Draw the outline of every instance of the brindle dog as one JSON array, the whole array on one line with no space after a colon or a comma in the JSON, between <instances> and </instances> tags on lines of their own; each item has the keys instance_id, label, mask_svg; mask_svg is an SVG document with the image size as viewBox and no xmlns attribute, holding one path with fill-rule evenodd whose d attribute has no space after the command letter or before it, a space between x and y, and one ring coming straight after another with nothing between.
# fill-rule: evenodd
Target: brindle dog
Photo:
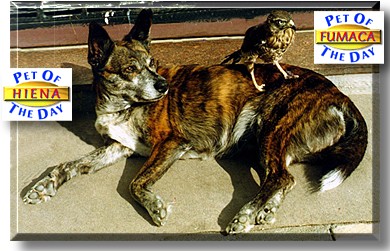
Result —
<instances>
[{"instance_id":1,"label":"brindle dog","mask_svg":"<svg viewBox=\"0 0 390 251\"><path fill-rule=\"evenodd\" d=\"M266 83L266 92L260 92L255 88L244 65L216 65L208 67L192 65L156 69L149 51L149 34L152 17L151 11L143 9L129 34L122 41L113 42L105 30L95 22L90 24L88 60L92 68L97 97L96 110L97 115L96 128L101 135L107 139L107 144L76 160L60 164L30 189L24 197L26 203L36 204L50 199L64 182L78 175L92 173L136 153L149 158L129 186L129 192L148 212L157 226L165 225L169 213L168 206L161 197L152 191L153 184L181 157L220 157L229 152L243 137L255 139L258 164L266 170L259 193L237 213L225 230L229 234L249 231L254 225L273 222L275 214L286 194L293 188L295 182L287 167L293 163L302 162L321 164L323 175L318 181L318 189L323 191L336 187L354 171L364 156L367 143L367 127L361 114L348 97L343 94L325 77L310 70L288 65L283 66L301 78L286 81L281 73L269 65L256 65L255 75L258 83Z\"/></svg>"}]
</instances>

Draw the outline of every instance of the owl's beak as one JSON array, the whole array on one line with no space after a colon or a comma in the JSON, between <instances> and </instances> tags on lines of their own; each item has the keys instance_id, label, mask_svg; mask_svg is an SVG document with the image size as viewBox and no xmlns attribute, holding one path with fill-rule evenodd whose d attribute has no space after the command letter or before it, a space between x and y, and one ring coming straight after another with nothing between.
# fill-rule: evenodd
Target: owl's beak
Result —
<instances>
[{"instance_id":1,"label":"owl's beak","mask_svg":"<svg viewBox=\"0 0 390 251\"><path fill-rule=\"evenodd\" d=\"M288 24L292 29L296 30L296 27L294 22L292 21L294 20L290 20Z\"/></svg>"}]
</instances>

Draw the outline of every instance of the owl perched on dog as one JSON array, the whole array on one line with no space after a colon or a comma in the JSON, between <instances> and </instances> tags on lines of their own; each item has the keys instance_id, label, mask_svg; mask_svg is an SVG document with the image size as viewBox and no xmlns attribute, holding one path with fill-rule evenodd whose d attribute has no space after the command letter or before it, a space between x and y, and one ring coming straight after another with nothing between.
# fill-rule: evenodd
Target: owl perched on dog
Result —
<instances>
[{"instance_id":1,"label":"owl perched on dog","mask_svg":"<svg viewBox=\"0 0 390 251\"><path fill-rule=\"evenodd\" d=\"M232 60L232 64L238 63L241 61L246 65L254 84L259 91L264 91L264 84L258 85L254 76L254 65L257 58L261 59L267 63L273 63L283 75L285 79L298 78L299 76L286 72L279 64L279 62L283 55L293 42L295 36L296 28L291 16L288 12L279 10L271 12L264 23L251 27L246 31L244 40L240 49L225 57L222 65Z\"/></svg>"}]
</instances>

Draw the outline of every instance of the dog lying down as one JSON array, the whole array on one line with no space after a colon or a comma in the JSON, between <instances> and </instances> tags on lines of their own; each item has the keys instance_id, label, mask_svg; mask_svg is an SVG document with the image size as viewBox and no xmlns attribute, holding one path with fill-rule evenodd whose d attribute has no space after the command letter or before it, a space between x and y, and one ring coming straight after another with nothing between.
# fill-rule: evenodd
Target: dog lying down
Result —
<instances>
[{"instance_id":1,"label":"dog lying down","mask_svg":"<svg viewBox=\"0 0 390 251\"><path fill-rule=\"evenodd\" d=\"M367 129L364 119L354 104L325 77L310 70L288 65L282 66L287 70L301 77L286 81L281 73L271 65L255 65L255 77L259 84L266 83L266 92L260 92L254 87L245 65L216 65L212 66L188 65L157 69L149 50L149 34L152 21L152 12L144 9L139 15L134 26L122 41L114 42L100 25L91 22L89 34L88 61L92 68L97 97L96 108L96 129L106 140L107 144L76 160L57 165L49 174L32 186L24 197L25 203L36 204L49 200L65 182L76 176L95 172L135 153L149 157L130 185L129 190L134 199L146 209L156 225L161 226L167 222L169 207L163 199L153 191L153 184L160 179L176 160L186 157L199 158L212 157L219 158L230 152L241 139L251 139L255 142L258 165L265 169L265 175L257 195L240 209L225 229L227 234L247 232L255 225L273 223L276 213L287 193L294 187L295 181L288 168L291 164L302 162L314 164L324 174L318 181L318 190L323 191L335 188L355 170L364 156L367 144Z\"/></svg>"}]
</instances>

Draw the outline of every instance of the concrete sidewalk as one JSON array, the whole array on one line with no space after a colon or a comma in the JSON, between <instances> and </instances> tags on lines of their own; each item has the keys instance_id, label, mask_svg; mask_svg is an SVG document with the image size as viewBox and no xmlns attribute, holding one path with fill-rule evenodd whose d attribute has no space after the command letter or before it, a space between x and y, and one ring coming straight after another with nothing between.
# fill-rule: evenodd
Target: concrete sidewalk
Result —
<instances>
[{"instance_id":1,"label":"concrete sidewalk","mask_svg":"<svg viewBox=\"0 0 390 251\"><path fill-rule=\"evenodd\" d=\"M88 105L79 102L80 110L75 111L73 122L26 122L12 123L11 130L12 141L11 146L12 187L11 191L12 217L12 237L16 240L56 239L139 240L336 240L348 238L365 238L376 239L379 235L379 121L378 78L365 68L333 69L329 66L317 70L325 74L358 73L366 72L368 74L340 75L328 77L346 94L353 100L365 118L369 129L369 142L365 157L355 172L339 188L323 193L311 193L305 174L305 167L299 164L290 168L298 184L287 197L277 214L277 220L274 225L256 226L250 234L223 237L220 233L243 204L252 198L259 188L259 177L252 162L245 157L221 160L179 160L173 166L153 188L167 201L173 204L173 210L167 224L163 227L155 227L144 210L129 196L128 185L144 162L145 158L130 158L89 176L83 176L73 179L65 184L51 201L35 206L23 204L22 199L27 187L49 167L67 161L74 160L100 146L102 142L94 127L94 113ZM85 48L82 54L72 50L61 52L72 57L56 57L53 63L49 61L50 55L43 52L27 52L18 54L18 66L43 67L55 67L65 62L71 65L79 73L74 84L88 82L89 75L82 74L87 71ZM166 65L176 61L171 54L162 59ZM308 62L300 57L291 57L293 62ZM205 57L205 64L214 63ZM296 53L307 57L311 55ZM36 65L29 65L32 61ZM309 69L314 65L307 65Z\"/></svg>"},{"instance_id":2,"label":"concrete sidewalk","mask_svg":"<svg viewBox=\"0 0 390 251\"><path fill-rule=\"evenodd\" d=\"M303 166L297 165L290 168L297 181L297 185L287 197L277 215L277 222L273 225L255 227L251 234L225 237L219 233L244 203L248 201L258 190L258 176L251 163L244 158L229 159L217 161L181 160L176 162L164 177L153 188L168 202L173 203L173 211L166 226L160 228L153 226L145 211L128 194L128 185L146 159L142 158L130 158L89 176L81 176L66 183L51 201L35 206L23 204L21 197L29 184L50 166L66 161L73 160L95 148L88 144L72 131L82 134L93 126L93 120L77 120L68 124L52 122L41 123L37 122L13 123L12 128L12 146L14 159L12 167L15 189L12 194L13 210L13 231L16 235L15 239L50 239L63 238L80 239L84 238L147 239L229 240L234 239L250 240L254 239L265 240L277 239L300 240L312 239L329 240L342 238L344 233L360 235L365 233L367 238L378 232L378 227L374 224L379 222L379 187L375 181L378 180L379 163L373 154L373 137L379 139L378 131L373 130L371 107L366 105L372 103L371 95L364 94L350 96L363 114L368 124L370 134L368 148L364 159L352 176L336 189L323 193L310 193ZM99 142L99 135L90 133L88 142Z\"/></svg>"}]
</instances>

